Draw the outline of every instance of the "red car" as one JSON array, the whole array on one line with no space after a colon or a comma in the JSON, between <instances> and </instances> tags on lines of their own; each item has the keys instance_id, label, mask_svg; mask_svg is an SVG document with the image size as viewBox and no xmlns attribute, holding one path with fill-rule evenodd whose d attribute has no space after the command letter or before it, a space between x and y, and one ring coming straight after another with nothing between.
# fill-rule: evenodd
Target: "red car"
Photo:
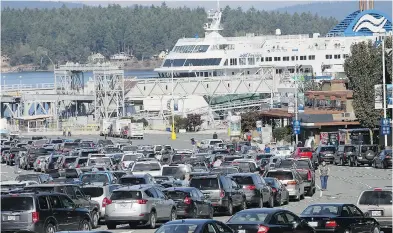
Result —
<instances>
[{"instance_id":1,"label":"red car","mask_svg":"<svg viewBox=\"0 0 393 233\"><path fill-rule=\"evenodd\" d=\"M311 160L313 156L313 152L311 148L305 147L298 147L295 151L294 157L297 158L309 158Z\"/></svg>"}]
</instances>

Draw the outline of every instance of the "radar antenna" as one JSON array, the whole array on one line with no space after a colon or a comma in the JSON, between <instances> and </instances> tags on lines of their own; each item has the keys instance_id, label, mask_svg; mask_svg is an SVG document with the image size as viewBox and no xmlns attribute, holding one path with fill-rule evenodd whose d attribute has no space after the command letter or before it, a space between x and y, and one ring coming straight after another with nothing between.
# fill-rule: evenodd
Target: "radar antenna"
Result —
<instances>
[{"instance_id":1,"label":"radar antenna","mask_svg":"<svg viewBox=\"0 0 393 233\"><path fill-rule=\"evenodd\" d=\"M215 10L211 9L213 10L208 11L208 19L211 20L211 23L206 23L204 27L204 28L206 32L205 34L207 35L211 33L212 32L218 32L224 29L221 26L221 21L222 13L220 7L219 0L217 0L217 9Z\"/></svg>"}]
</instances>

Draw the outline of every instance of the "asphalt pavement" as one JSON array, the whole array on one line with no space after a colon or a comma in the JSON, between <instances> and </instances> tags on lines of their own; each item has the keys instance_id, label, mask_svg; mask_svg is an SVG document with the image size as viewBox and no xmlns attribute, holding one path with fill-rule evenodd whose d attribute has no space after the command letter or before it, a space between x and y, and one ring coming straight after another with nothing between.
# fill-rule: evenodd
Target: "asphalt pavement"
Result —
<instances>
[{"instance_id":1,"label":"asphalt pavement","mask_svg":"<svg viewBox=\"0 0 393 233\"><path fill-rule=\"evenodd\" d=\"M392 185L392 173L390 169L376 169L369 167L354 167L330 165L330 175L328 181L328 186L326 191L320 191L320 181L318 176L316 177L317 191L312 197L308 197L298 202L291 202L287 205L282 206L281 208L287 209L299 215L308 205L315 203L351 203L356 204L358 197L363 190L378 187L388 186ZM208 135L192 135L187 134L179 135L176 141L172 141L168 132L168 135L164 134L160 135L146 135L144 140L133 140L133 145L153 145L151 144L172 145L174 148L183 149L191 148L190 138L194 138L198 140L209 138ZM13 167L7 166L1 163L1 181L15 179L16 175ZM130 229L128 225L121 225L115 230L111 230L115 232L151 233L155 231L142 227L135 229ZM224 222L228 220L229 216L215 216L215 219ZM98 136L85 136L81 137L72 137L75 138L94 139L103 138ZM20 174L31 173L33 171L27 171L21 170ZM101 225L99 230L107 230L105 225ZM128 140L115 139L112 141L126 141ZM219 137L225 138L226 135L219 135Z\"/></svg>"}]
</instances>

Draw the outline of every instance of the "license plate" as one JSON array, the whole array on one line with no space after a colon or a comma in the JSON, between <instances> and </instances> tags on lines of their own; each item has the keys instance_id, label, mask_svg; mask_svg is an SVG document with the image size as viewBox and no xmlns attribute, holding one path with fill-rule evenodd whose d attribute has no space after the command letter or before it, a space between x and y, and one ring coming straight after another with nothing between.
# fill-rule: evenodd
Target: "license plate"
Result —
<instances>
[{"instance_id":1,"label":"license plate","mask_svg":"<svg viewBox=\"0 0 393 233\"><path fill-rule=\"evenodd\" d=\"M371 216L382 216L382 212L380 211L371 211Z\"/></svg>"},{"instance_id":2,"label":"license plate","mask_svg":"<svg viewBox=\"0 0 393 233\"><path fill-rule=\"evenodd\" d=\"M238 233L245 233L247 231L243 230L238 230Z\"/></svg>"},{"instance_id":3,"label":"license plate","mask_svg":"<svg viewBox=\"0 0 393 233\"><path fill-rule=\"evenodd\" d=\"M11 221L15 221L16 220L16 216L8 216L8 220Z\"/></svg>"},{"instance_id":4,"label":"license plate","mask_svg":"<svg viewBox=\"0 0 393 233\"><path fill-rule=\"evenodd\" d=\"M127 208L132 204L126 203L120 203L119 206L119 208Z\"/></svg>"},{"instance_id":5,"label":"license plate","mask_svg":"<svg viewBox=\"0 0 393 233\"><path fill-rule=\"evenodd\" d=\"M308 224L312 227L317 227L318 226L318 222L308 222Z\"/></svg>"}]
</instances>

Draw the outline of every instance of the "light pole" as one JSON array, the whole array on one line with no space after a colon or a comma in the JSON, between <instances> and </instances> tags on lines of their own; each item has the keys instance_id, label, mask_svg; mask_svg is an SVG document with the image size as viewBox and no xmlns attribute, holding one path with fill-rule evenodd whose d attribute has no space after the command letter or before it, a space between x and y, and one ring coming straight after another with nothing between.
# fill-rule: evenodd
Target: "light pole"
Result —
<instances>
[{"instance_id":1,"label":"light pole","mask_svg":"<svg viewBox=\"0 0 393 233\"><path fill-rule=\"evenodd\" d=\"M381 37L382 41L382 63L383 81L383 116L386 120L387 116L387 111L386 94L386 88L385 65L385 49L384 40L384 36ZM384 142L385 148L388 144L388 141L387 134L385 134L384 137Z\"/></svg>"},{"instance_id":2,"label":"light pole","mask_svg":"<svg viewBox=\"0 0 393 233\"><path fill-rule=\"evenodd\" d=\"M174 109L175 105L174 96L174 77L173 64L173 60L171 60L171 82L172 88L171 92L173 104L173 108L171 109L172 115L172 125L171 138L172 140L176 140L175 126L174 115Z\"/></svg>"},{"instance_id":3,"label":"light pole","mask_svg":"<svg viewBox=\"0 0 393 233\"><path fill-rule=\"evenodd\" d=\"M303 66L299 65L296 65L295 68L295 117L296 123L298 120L298 69L299 69ZM298 144L298 134L295 134L295 139L296 147Z\"/></svg>"},{"instance_id":4,"label":"light pole","mask_svg":"<svg viewBox=\"0 0 393 233\"><path fill-rule=\"evenodd\" d=\"M19 84L19 88L21 92L22 86L22 76L19 76L20 81Z\"/></svg>"},{"instance_id":5,"label":"light pole","mask_svg":"<svg viewBox=\"0 0 393 233\"><path fill-rule=\"evenodd\" d=\"M5 84L7 84L5 82L6 76L3 76L3 88L5 88Z\"/></svg>"}]
</instances>

